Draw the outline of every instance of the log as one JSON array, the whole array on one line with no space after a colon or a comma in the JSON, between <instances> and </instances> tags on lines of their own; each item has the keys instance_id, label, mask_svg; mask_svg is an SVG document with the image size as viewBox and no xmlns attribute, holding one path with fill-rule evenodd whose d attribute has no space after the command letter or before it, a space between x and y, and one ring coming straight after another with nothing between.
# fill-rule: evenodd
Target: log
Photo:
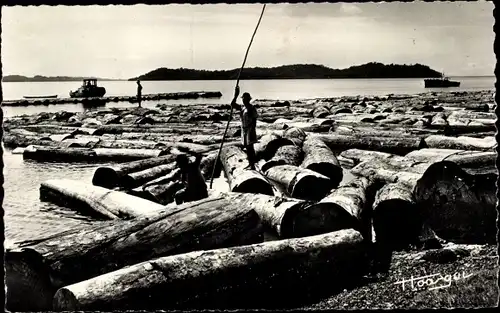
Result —
<instances>
[{"instance_id":1,"label":"log","mask_svg":"<svg viewBox=\"0 0 500 313\"><path fill-rule=\"evenodd\" d=\"M386 245L394 249L401 249L406 247L410 244L417 244L422 226L422 222L411 187L403 183L390 183L385 185L377 192L373 206L373 226L375 234L375 239L377 243Z\"/></svg>"},{"instance_id":2,"label":"log","mask_svg":"<svg viewBox=\"0 0 500 313\"><path fill-rule=\"evenodd\" d=\"M493 151L497 144L494 136L482 138L483 139L464 136L456 137L451 137L439 135L432 135L425 138L426 145L430 148L450 149L473 150Z\"/></svg>"},{"instance_id":3,"label":"log","mask_svg":"<svg viewBox=\"0 0 500 313\"><path fill-rule=\"evenodd\" d=\"M23 155L23 159L28 160L32 160L40 162L94 162L98 160L97 153L93 149L85 148L73 148L51 147L33 146L29 146L24 150Z\"/></svg>"},{"instance_id":4,"label":"log","mask_svg":"<svg viewBox=\"0 0 500 313\"><path fill-rule=\"evenodd\" d=\"M265 173L266 177L275 182L283 186L290 197L301 199L316 201L322 199L333 188L330 179L327 177L311 170L291 165L280 165L269 168Z\"/></svg>"},{"instance_id":5,"label":"log","mask_svg":"<svg viewBox=\"0 0 500 313\"><path fill-rule=\"evenodd\" d=\"M351 228L358 230L366 241L371 242L372 228L371 218L372 216L372 206L377 188L376 182L368 178L362 177L357 177L350 181L341 185L336 189L332 190L326 197L316 204L318 206L329 206L336 209L336 218L331 220L336 230Z\"/></svg>"},{"instance_id":6,"label":"log","mask_svg":"<svg viewBox=\"0 0 500 313\"><path fill-rule=\"evenodd\" d=\"M279 238L293 238L309 236L330 232L351 227L344 227L348 225L353 225L353 217L348 214L344 211L339 211L338 207L328 203L318 204L310 201L258 194L252 195L248 195L249 199L248 206L257 212L267 230L273 233ZM225 197L234 197L238 193L221 193Z\"/></svg>"},{"instance_id":7,"label":"log","mask_svg":"<svg viewBox=\"0 0 500 313\"><path fill-rule=\"evenodd\" d=\"M280 165L289 165L298 166L301 164L302 156L302 151L299 146L291 145L284 145L277 149L276 153L274 155L270 160L266 162L261 166L261 171L265 172L272 167Z\"/></svg>"},{"instance_id":8,"label":"log","mask_svg":"<svg viewBox=\"0 0 500 313\"><path fill-rule=\"evenodd\" d=\"M163 206L157 204L119 191L115 191L78 181L66 179L58 179L56 180L48 180L42 183L40 187L40 199L43 201L49 201L64 206L68 206L90 215L114 219L120 218L125 219L153 216L163 211Z\"/></svg>"},{"instance_id":9,"label":"log","mask_svg":"<svg viewBox=\"0 0 500 313\"><path fill-rule=\"evenodd\" d=\"M174 169L168 174L148 182L141 186L129 191L130 194L152 201L165 205L174 201L174 196L177 191L181 190L185 186L179 181L180 175L180 169Z\"/></svg>"},{"instance_id":10,"label":"log","mask_svg":"<svg viewBox=\"0 0 500 313\"><path fill-rule=\"evenodd\" d=\"M425 147L425 141L421 138L415 138L383 137L363 137L339 135L321 134L315 134L311 136L321 140L334 152L357 148L358 149L372 150L396 154L400 155L405 154L414 150L420 149Z\"/></svg>"},{"instance_id":11,"label":"log","mask_svg":"<svg viewBox=\"0 0 500 313\"><path fill-rule=\"evenodd\" d=\"M118 162L129 161L133 161L156 157L160 156L163 152L163 150L157 149L117 149L97 148L92 149L96 152L96 156L98 160L103 161L113 161Z\"/></svg>"},{"instance_id":12,"label":"log","mask_svg":"<svg viewBox=\"0 0 500 313\"><path fill-rule=\"evenodd\" d=\"M173 171L176 167L176 162L170 162L172 163L164 164L145 169L140 171L127 174L127 175L120 181L124 183L119 186L128 189L134 188L153 180L157 178L168 174Z\"/></svg>"},{"instance_id":13,"label":"log","mask_svg":"<svg viewBox=\"0 0 500 313\"><path fill-rule=\"evenodd\" d=\"M245 169L248 165L247 155L239 148L235 146L224 146L220 153L220 158L224 171L229 183L230 191L246 193L258 193L268 195L273 195L274 193L271 185L267 181L259 172Z\"/></svg>"},{"instance_id":14,"label":"log","mask_svg":"<svg viewBox=\"0 0 500 313\"><path fill-rule=\"evenodd\" d=\"M259 141L255 146L255 150L257 159L259 160L263 159L267 161L275 155L277 150L284 145L289 145L293 143L289 140L284 138L276 134L268 134L261 137Z\"/></svg>"},{"instance_id":15,"label":"log","mask_svg":"<svg viewBox=\"0 0 500 313\"><path fill-rule=\"evenodd\" d=\"M384 152L375 151L359 149L350 149L341 152L338 157L339 163L344 167L350 169L363 162L367 162L369 161L376 162L379 160L384 160L392 158L402 158L396 155ZM416 151L421 151L420 149Z\"/></svg>"},{"instance_id":16,"label":"log","mask_svg":"<svg viewBox=\"0 0 500 313\"><path fill-rule=\"evenodd\" d=\"M127 178L126 174L139 171L163 164L167 164L175 161L176 155L171 154L168 155L140 160L112 166L100 167L97 168L93 176L92 183L93 185L107 188L114 188L123 185L127 185L127 183L121 181Z\"/></svg>"},{"instance_id":17,"label":"log","mask_svg":"<svg viewBox=\"0 0 500 313\"><path fill-rule=\"evenodd\" d=\"M150 218L108 222L62 233L44 239L20 243L17 248L6 251L7 303L8 310L50 311L54 293L59 288L110 272L135 263L162 256L173 255L198 250L219 248L263 242L262 226L258 215L246 205L248 198L242 193L239 201L236 196L229 200L222 198L205 199L178 206L174 209Z\"/></svg>"},{"instance_id":18,"label":"log","mask_svg":"<svg viewBox=\"0 0 500 313\"><path fill-rule=\"evenodd\" d=\"M324 142L319 139L312 137L305 139L303 145L304 159L301 165L301 167L309 169L321 174L329 178L334 188L336 188L343 178L343 171L337 159L331 150Z\"/></svg>"},{"instance_id":19,"label":"log","mask_svg":"<svg viewBox=\"0 0 500 313\"><path fill-rule=\"evenodd\" d=\"M59 289L54 298L54 310L95 310L160 309L183 308L199 304L200 298L210 299L216 295L226 294L223 300L215 303L215 308L241 307L268 307L273 305L271 299L280 294L286 294L289 302L290 296L298 293L289 293L301 286L314 286L312 282L319 281L320 277L334 283L337 287L345 287L345 282L360 277L365 271L367 261L361 234L350 229L321 235L268 242L247 246L195 252L160 258L142 263ZM255 301L268 294L266 301Z\"/></svg>"},{"instance_id":20,"label":"log","mask_svg":"<svg viewBox=\"0 0 500 313\"><path fill-rule=\"evenodd\" d=\"M302 145L305 140L307 135L306 135L305 131L299 128L295 127L288 127L283 131L283 135L282 137L291 141L295 145L301 148L302 148Z\"/></svg>"},{"instance_id":21,"label":"log","mask_svg":"<svg viewBox=\"0 0 500 313\"><path fill-rule=\"evenodd\" d=\"M3 137L3 142L5 147L12 148L22 147L35 146L56 146L59 144L51 140L50 138L41 136L31 136L16 134L9 132L4 132Z\"/></svg>"},{"instance_id":22,"label":"log","mask_svg":"<svg viewBox=\"0 0 500 313\"><path fill-rule=\"evenodd\" d=\"M431 165L421 178L415 190L415 196L419 204L423 217L438 236L443 239L457 243L475 244L494 243L497 237L496 221L496 182L498 175L494 166L486 167L478 165L471 172L468 167L475 167L471 164L459 166L455 162L443 161Z\"/></svg>"},{"instance_id":23,"label":"log","mask_svg":"<svg viewBox=\"0 0 500 313\"><path fill-rule=\"evenodd\" d=\"M221 161L217 157L218 151L215 151L208 154L202 158L200 165L200 169L205 179L208 179L214 172L214 178L220 177L220 176L222 169L222 165ZM214 169L214 165L215 167L215 172Z\"/></svg>"}]
</instances>

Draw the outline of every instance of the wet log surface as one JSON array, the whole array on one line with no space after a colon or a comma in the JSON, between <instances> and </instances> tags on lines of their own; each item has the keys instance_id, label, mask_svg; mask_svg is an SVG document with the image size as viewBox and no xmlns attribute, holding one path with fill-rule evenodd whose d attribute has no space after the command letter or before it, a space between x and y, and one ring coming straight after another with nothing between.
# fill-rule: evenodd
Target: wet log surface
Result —
<instances>
[{"instance_id":1,"label":"wet log surface","mask_svg":"<svg viewBox=\"0 0 500 313\"><path fill-rule=\"evenodd\" d=\"M366 257L361 235L354 230L343 230L321 235L268 242L254 245L188 253L147 261L79 283L61 288L54 297L54 310L137 309L160 309L208 307L212 308L271 308L277 305L278 295L289 297L301 285L305 287L321 277L341 287L343 279L351 276L351 280L362 275L366 268ZM271 289L272 285L280 287ZM303 282L309 278L308 284ZM211 301L207 304L203 299ZM147 302L141 301L147 297Z\"/></svg>"},{"instance_id":2,"label":"wet log surface","mask_svg":"<svg viewBox=\"0 0 500 313\"><path fill-rule=\"evenodd\" d=\"M124 266L161 256L178 254L192 251L257 243L263 241L261 221L257 214L249 205L252 198L245 194L237 194L229 198L217 197L184 204L168 211L149 218L110 222L68 231L40 240L18 243L16 248L6 251L7 295L7 307L12 310L46 311L51 310L52 297L58 288L116 270ZM19 302L28 297L30 301Z\"/></svg>"}]
</instances>

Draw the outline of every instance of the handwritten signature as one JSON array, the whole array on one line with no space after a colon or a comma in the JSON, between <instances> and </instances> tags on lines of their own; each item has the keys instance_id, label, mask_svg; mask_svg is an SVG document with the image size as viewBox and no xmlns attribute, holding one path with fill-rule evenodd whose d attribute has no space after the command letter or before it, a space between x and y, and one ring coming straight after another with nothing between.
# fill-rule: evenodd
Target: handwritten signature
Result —
<instances>
[{"instance_id":1,"label":"handwritten signature","mask_svg":"<svg viewBox=\"0 0 500 313\"><path fill-rule=\"evenodd\" d=\"M457 281L465 279L470 277L474 274L467 274L464 272L460 273L454 273L453 275L449 274L444 276L439 273L424 276L416 277L412 275L410 279L404 279L393 284L401 284L403 292L405 289L406 283L409 283L413 291L426 287L429 287L428 290L432 290L444 288L451 286L452 281Z\"/></svg>"}]
</instances>

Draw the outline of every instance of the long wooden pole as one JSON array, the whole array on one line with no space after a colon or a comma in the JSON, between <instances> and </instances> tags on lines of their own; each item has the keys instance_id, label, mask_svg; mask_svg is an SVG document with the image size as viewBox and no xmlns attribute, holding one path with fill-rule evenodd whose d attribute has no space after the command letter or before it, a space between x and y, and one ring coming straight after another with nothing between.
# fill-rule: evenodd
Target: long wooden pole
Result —
<instances>
[{"instance_id":1,"label":"long wooden pole","mask_svg":"<svg viewBox=\"0 0 500 313\"><path fill-rule=\"evenodd\" d=\"M247 49L246 52L243 62L237 77L236 87L240 86L239 85L240 77L243 69L246 62L249 51L256 33L259 26L265 10L266 4L264 4L257 24L254 31ZM220 153L223 147L224 142L230 122L232 118L233 110L233 106L231 106L230 114L220 146L215 162L219 159ZM213 180L216 167L214 165L213 169L210 182L210 189L212 189Z\"/></svg>"}]
</instances>

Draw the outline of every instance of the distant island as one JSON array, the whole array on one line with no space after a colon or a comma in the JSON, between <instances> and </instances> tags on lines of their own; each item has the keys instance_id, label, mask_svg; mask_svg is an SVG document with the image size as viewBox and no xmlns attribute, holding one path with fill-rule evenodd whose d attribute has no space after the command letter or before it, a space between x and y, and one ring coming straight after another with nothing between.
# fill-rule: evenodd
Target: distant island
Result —
<instances>
[{"instance_id":1,"label":"distant island","mask_svg":"<svg viewBox=\"0 0 500 313\"><path fill-rule=\"evenodd\" d=\"M2 82L50 82L73 81L81 81L88 78L96 78L94 77L81 77L59 76L43 76L37 75L33 77L29 77L20 75L7 75L2 78ZM103 81L114 81L118 79L97 78L98 80Z\"/></svg>"},{"instance_id":2,"label":"distant island","mask_svg":"<svg viewBox=\"0 0 500 313\"><path fill-rule=\"evenodd\" d=\"M318 79L341 78L426 78L441 77L441 73L432 69L428 66L417 64L411 65L385 64L374 62L356 66L352 66L346 69L333 69L322 65L310 64L305 64L287 65L269 68L256 67L243 69L240 79L244 80L253 79ZM235 80L238 75L239 69L227 70L200 70L180 68L179 69L159 68L143 75L129 79L130 80L206 80Z\"/></svg>"}]
</instances>

